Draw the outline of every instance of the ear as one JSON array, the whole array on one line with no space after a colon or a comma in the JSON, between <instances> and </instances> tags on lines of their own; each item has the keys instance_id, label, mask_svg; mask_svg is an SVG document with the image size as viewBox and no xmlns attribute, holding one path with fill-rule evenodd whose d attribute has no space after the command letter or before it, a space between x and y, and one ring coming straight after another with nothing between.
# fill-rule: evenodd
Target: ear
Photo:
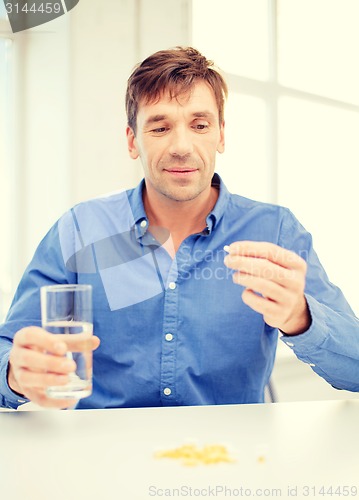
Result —
<instances>
[{"instance_id":1,"label":"ear","mask_svg":"<svg viewBox=\"0 0 359 500\"><path fill-rule=\"evenodd\" d=\"M220 126L220 137L219 142L217 148L217 152L222 153L224 152L225 148L225 135L224 131L225 127L225 123L224 120Z\"/></svg>"},{"instance_id":2,"label":"ear","mask_svg":"<svg viewBox=\"0 0 359 500\"><path fill-rule=\"evenodd\" d=\"M134 133L131 127L127 126L126 130L126 134L128 147L129 154L132 159L136 159L140 156L138 151L136 138Z\"/></svg>"}]
</instances>

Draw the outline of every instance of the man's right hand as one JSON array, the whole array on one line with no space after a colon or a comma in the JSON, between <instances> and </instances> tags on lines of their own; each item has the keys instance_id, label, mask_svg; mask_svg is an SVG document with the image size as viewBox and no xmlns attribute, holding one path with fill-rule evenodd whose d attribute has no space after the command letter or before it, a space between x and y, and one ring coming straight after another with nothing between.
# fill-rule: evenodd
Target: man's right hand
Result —
<instances>
[{"instance_id":1,"label":"man's right hand","mask_svg":"<svg viewBox=\"0 0 359 500\"><path fill-rule=\"evenodd\" d=\"M67 350L66 344L61 339L61 335L54 335L38 327L25 327L15 334L9 358L8 381L9 387L15 392L24 396L31 401L41 406L62 409L72 407L77 403L77 399L54 399L46 396L46 388L53 385L65 385L68 381L68 375L76 369L75 361L66 359L65 354ZM92 336L92 350L96 349L99 345L100 341L98 337Z\"/></svg>"}]
</instances>

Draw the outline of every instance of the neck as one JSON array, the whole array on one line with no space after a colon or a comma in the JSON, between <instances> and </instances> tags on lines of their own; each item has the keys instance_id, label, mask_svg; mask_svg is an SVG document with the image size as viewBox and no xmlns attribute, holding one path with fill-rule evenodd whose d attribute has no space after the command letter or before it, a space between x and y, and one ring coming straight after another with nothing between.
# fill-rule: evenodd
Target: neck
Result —
<instances>
[{"instance_id":1,"label":"neck","mask_svg":"<svg viewBox=\"0 0 359 500\"><path fill-rule=\"evenodd\" d=\"M198 233L204 230L206 226L206 217L213 208L218 198L218 191L215 187L210 187L194 199L186 201L176 201L168 198L146 187L143 192L143 200L146 213L148 217L150 226L155 226L165 228L170 232L172 239L172 244L176 252L182 241L192 234Z\"/></svg>"}]
</instances>

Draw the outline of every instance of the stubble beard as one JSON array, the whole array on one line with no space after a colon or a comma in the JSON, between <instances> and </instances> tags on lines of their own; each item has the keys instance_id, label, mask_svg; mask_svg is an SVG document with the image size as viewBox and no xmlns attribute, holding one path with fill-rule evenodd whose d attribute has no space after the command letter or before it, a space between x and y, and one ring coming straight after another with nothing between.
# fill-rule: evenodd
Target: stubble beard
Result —
<instances>
[{"instance_id":1,"label":"stubble beard","mask_svg":"<svg viewBox=\"0 0 359 500\"><path fill-rule=\"evenodd\" d=\"M158 164L159 174L154 180L156 182L150 181L153 189L163 196L172 201L180 203L194 200L200 196L207 188L210 189L211 179L207 180L203 168L199 168L198 164L194 158L188 156L186 157L173 157L169 159L168 158ZM165 170L176 168L177 167L183 167L193 168L197 170L195 174L196 179L181 179L171 178L171 174L168 174ZM166 179L167 175L170 178Z\"/></svg>"},{"instance_id":2,"label":"stubble beard","mask_svg":"<svg viewBox=\"0 0 359 500\"><path fill-rule=\"evenodd\" d=\"M179 180L173 184L168 181L163 180L158 183L157 186L153 185L157 192L168 199L172 201L180 203L194 200L200 196L207 188L210 188L210 181L208 184L203 178L195 183L184 180Z\"/></svg>"}]
</instances>

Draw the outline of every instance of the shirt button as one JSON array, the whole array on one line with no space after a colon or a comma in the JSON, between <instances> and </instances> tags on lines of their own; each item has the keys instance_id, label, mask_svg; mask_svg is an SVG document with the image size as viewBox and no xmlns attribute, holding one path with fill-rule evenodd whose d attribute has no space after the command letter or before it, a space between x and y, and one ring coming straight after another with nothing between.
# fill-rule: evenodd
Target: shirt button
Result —
<instances>
[{"instance_id":1,"label":"shirt button","mask_svg":"<svg viewBox=\"0 0 359 500\"><path fill-rule=\"evenodd\" d=\"M309 363L309 366L313 367L317 366L313 363Z\"/></svg>"},{"instance_id":2,"label":"shirt button","mask_svg":"<svg viewBox=\"0 0 359 500\"><path fill-rule=\"evenodd\" d=\"M166 396L169 396L171 393L172 392L170 388L165 388L164 391L163 391Z\"/></svg>"},{"instance_id":3,"label":"shirt button","mask_svg":"<svg viewBox=\"0 0 359 500\"><path fill-rule=\"evenodd\" d=\"M173 337L174 336L170 333L167 333L165 336L165 340L168 341L172 341Z\"/></svg>"},{"instance_id":4,"label":"shirt button","mask_svg":"<svg viewBox=\"0 0 359 500\"><path fill-rule=\"evenodd\" d=\"M174 282L170 282L169 284L169 288L172 290L174 290L176 287L176 283Z\"/></svg>"},{"instance_id":5,"label":"shirt button","mask_svg":"<svg viewBox=\"0 0 359 500\"><path fill-rule=\"evenodd\" d=\"M143 228L147 226L147 221L146 220L142 220L140 224L141 227Z\"/></svg>"},{"instance_id":6,"label":"shirt button","mask_svg":"<svg viewBox=\"0 0 359 500\"><path fill-rule=\"evenodd\" d=\"M286 343L289 347L293 347L294 345L294 344L290 342L286 342Z\"/></svg>"}]
</instances>

